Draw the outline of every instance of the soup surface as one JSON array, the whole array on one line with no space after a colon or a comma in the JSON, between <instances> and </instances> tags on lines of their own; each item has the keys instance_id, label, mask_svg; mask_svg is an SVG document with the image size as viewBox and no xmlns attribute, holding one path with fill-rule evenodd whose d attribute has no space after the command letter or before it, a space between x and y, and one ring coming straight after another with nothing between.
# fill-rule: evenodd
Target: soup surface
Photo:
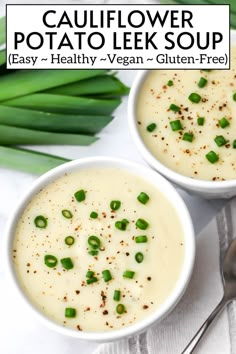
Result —
<instances>
[{"instance_id":1,"label":"soup surface","mask_svg":"<svg viewBox=\"0 0 236 354\"><path fill-rule=\"evenodd\" d=\"M99 331L118 329L135 323L154 311L166 300L175 286L181 272L184 255L184 244L182 227L175 210L161 192L149 182L122 169L114 168L90 168L64 175L41 190L27 206L18 223L14 241L13 258L17 276L24 291L32 303L49 318L62 325L76 330Z\"/></svg>"},{"instance_id":2,"label":"soup surface","mask_svg":"<svg viewBox=\"0 0 236 354\"><path fill-rule=\"evenodd\" d=\"M140 134L147 148L162 164L183 175L198 179L218 181L236 178L236 47L232 47L231 56L231 70L160 70L150 71L141 89L137 102L137 120Z\"/></svg>"}]
</instances>

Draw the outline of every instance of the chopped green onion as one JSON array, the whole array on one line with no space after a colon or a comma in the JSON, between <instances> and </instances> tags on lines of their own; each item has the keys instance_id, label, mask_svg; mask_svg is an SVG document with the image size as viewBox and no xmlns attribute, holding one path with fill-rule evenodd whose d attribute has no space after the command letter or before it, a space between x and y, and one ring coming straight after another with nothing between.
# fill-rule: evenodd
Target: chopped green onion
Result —
<instances>
[{"instance_id":1,"label":"chopped green onion","mask_svg":"<svg viewBox=\"0 0 236 354\"><path fill-rule=\"evenodd\" d=\"M146 230L148 228L149 224L148 222L143 219L139 218L136 222L135 224L137 227L138 228L142 230Z\"/></svg>"},{"instance_id":2,"label":"chopped green onion","mask_svg":"<svg viewBox=\"0 0 236 354\"><path fill-rule=\"evenodd\" d=\"M90 214L90 218L96 219L98 217L98 213L96 212L91 212Z\"/></svg>"},{"instance_id":3,"label":"chopped green onion","mask_svg":"<svg viewBox=\"0 0 236 354\"><path fill-rule=\"evenodd\" d=\"M94 271L88 270L86 274L86 278L90 278L94 276L95 272L94 274Z\"/></svg>"},{"instance_id":4,"label":"chopped green onion","mask_svg":"<svg viewBox=\"0 0 236 354\"><path fill-rule=\"evenodd\" d=\"M135 238L135 242L138 243L147 243L148 240L146 235L141 235L143 236L136 236Z\"/></svg>"},{"instance_id":5,"label":"chopped green onion","mask_svg":"<svg viewBox=\"0 0 236 354\"><path fill-rule=\"evenodd\" d=\"M145 204L148 202L149 198L149 197L145 192L141 192L138 196L137 198L140 203Z\"/></svg>"},{"instance_id":6,"label":"chopped green onion","mask_svg":"<svg viewBox=\"0 0 236 354\"><path fill-rule=\"evenodd\" d=\"M173 83L174 84L172 80L170 80L167 82L167 86L171 87L172 85L173 87Z\"/></svg>"},{"instance_id":7,"label":"chopped green onion","mask_svg":"<svg viewBox=\"0 0 236 354\"><path fill-rule=\"evenodd\" d=\"M115 211L119 209L121 205L121 202L117 200L113 200L112 202L111 200L110 206L111 210Z\"/></svg>"},{"instance_id":8,"label":"chopped green onion","mask_svg":"<svg viewBox=\"0 0 236 354\"><path fill-rule=\"evenodd\" d=\"M180 107L174 104L171 104L169 107L169 109L175 112L179 112L180 111Z\"/></svg>"},{"instance_id":9,"label":"chopped green onion","mask_svg":"<svg viewBox=\"0 0 236 354\"><path fill-rule=\"evenodd\" d=\"M102 274L105 282L110 281L112 278L112 276L109 270L106 270L102 271Z\"/></svg>"},{"instance_id":10,"label":"chopped green onion","mask_svg":"<svg viewBox=\"0 0 236 354\"><path fill-rule=\"evenodd\" d=\"M188 98L191 102L195 103L199 103L201 99L201 96L199 94L195 93L191 93Z\"/></svg>"},{"instance_id":11,"label":"chopped green onion","mask_svg":"<svg viewBox=\"0 0 236 354\"><path fill-rule=\"evenodd\" d=\"M88 279L87 278L87 283L88 285L94 283L98 281L98 278L96 277L92 277Z\"/></svg>"},{"instance_id":12,"label":"chopped green onion","mask_svg":"<svg viewBox=\"0 0 236 354\"><path fill-rule=\"evenodd\" d=\"M123 231L125 231L127 227L127 225L129 222L128 220L124 219L120 220L122 221L116 221L115 223L115 227L120 230Z\"/></svg>"},{"instance_id":13,"label":"chopped green onion","mask_svg":"<svg viewBox=\"0 0 236 354\"><path fill-rule=\"evenodd\" d=\"M183 130L182 125L180 120L173 120L175 121L170 121L170 125L172 130L175 131L182 130L182 128Z\"/></svg>"},{"instance_id":14,"label":"chopped green onion","mask_svg":"<svg viewBox=\"0 0 236 354\"><path fill-rule=\"evenodd\" d=\"M73 245L75 240L74 241L74 237L71 236L67 236L65 239L65 240L66 245L70 246Z\"/></svg>"},{"instance_id":15,"label":"chopped green onion","mask_svg":"<svg viewBox=\"0 0 236 354\"><path fill-rule=\"evenodd\" d=\"M67 270L69 270L73 268L73 266L74 268L73 263L70 257L66 257L68 258L64 258L60 260L62 266Z\"/></svg>"},{"instance_id":16,"label":"chopped green onion","mask_svg":"<svg viewBox=\"0 0 236 354\"><path fill-rule=\"evenodd\" d=\"M220 136L216 136L216 138L214 140L217 145L218 146L220 147L226 145L227 141L228 142L221 134Z\"/></svg>"},{"instance_id":17,"label":"chopped green onion","mask_svg":"<svg viewBox=\"0 0 236 354\"><path fill-rule=\"evenodd\" d=\"M201 88L202 88L207 84L207 80L205 78L201 77L198 83L198 87Z\"/></svg>"},{"instance_id":18,"label":"chopped green onion","mask_svg":"<svg viewBox=\"0 0 236 354\"><path fill-rule=\"evenodd\" d=\"M234 101L236 101L236 93L234 93L233 96L232 96Z\"/></svg>"},{"instance_id":19,"label":"chopped green onion","mask_svg":"<svg viewBox=\"0 0 236 354\"><path fill-rule=\"evenodd\" d=\"M140 252L139 252L135 254L135 259L137 263L142 263L144 258L144 255Z\"/></svg>"},{"instance_id":20,"label":"chopped green onion","mask_svg":"<svg viewBox=\"0 0 236 354\"><path fill-rule=\"evenodd\" d=\"M133 279L133 278L135 274L135 272L133 271L127 270L123 273L123 277L126 278Z\"/></svg>"},{"instance_id":21,"label":"chopped green onion","mask_svg":"<svg viewBox=\"0 0 236 354\"><path fill-rule=\"evenodd\" d=\"M85 192L84 190L81 190L77 191L74 195L74 196L78 202L80 202L84 201L86 197Z\"/></svg>"},{"instance_id":22,"label":"chopped green onion","mask_svg":"<svg viewBox=\"0 0 236 354\"><path fill-rule=\"evenodd\" d=\"M116 290L114 291L113 300L115 301L119 301L120 300L121 292L120 290Z\"/></svg>"},{"instance_id":23,"label":"chopped green onion","mask_svg":"<svg viewBox=\"0 0 236 354\"><path fill-rule=\"evenodd\" d=\"M217 155L214 151L210 151L210 152L205 155L205 156L209 162L213 164L214 163L218 161L219 159L219 155Z\"/></svg>"},{"instance_id":24,"label":"chopped green onion","mask_svg":"<svg viewBox=\"0 0 236 354\"><path fill-rule=\"evenodd\" d=\"M210 69L202 69L202 71L209 72L213 70Z\"/></svg>"},{"instance_id":25,"label":"chopped green onion","mask_svg":"<svg viewBox=\"0 0 236 354\"><path fill-rule=\"evenodd\" d=\"M61 212L64 217L68 219L71 219L73 217L73 213L72 215L71 211L67 210L62 210L62 212Z\"/></svg>"},{"instance_id":26,"label":"chopped green onion","mask_svg":"<svg viewBox=\"0 0 236 354\"><path fill-rule=\"evenodd\" d=\"M98 255L98 251L96 250L92 250L87 253L92 256L97 256Z\"/></svg>"},{"instance_id":27,"label":"chopped green onion","mask_svg":"<svg viewBox=\"0 0 236 354\"><path fill-rule=\"evenodd\" d=\"M205 118L204 117L200 117L197 119L197 123L199 126L203 126L205 121Z\"/></svg>"},{"instance_id":28,"label":"chopped green onion","mask_svg":"<svg viewBox=\"0 0 236 354\"><path fill-rule=\"evenodd\" d=\"M38 216L34 219L34 223L36 227L41 228L46 228L47 226L47 220L44 216L40 215Z\"/></svg>"},{"instance_id":29,"label":"chopped green onion","mask_svg":"<svg viewBox=\"0 0 236 354\"><path fill-rule=\"evenodd\" d=\"M65 311L65 317L70 318L75 318L76 316L76 309L72 308L66 308Z\"/></svg>"},{"instance_id":30,"label":"chopped green onion","mask_svg":"<svg viewBox=\"0 0 236 354\"><path fill-rule=\"evenodd\" d=\"M90 245L92 249L96 249L95 250L99 248L101 243L100 239L96 236L92 235L93 236L89 236L88 240L88 244Z\"/></svg>"},{"instance_id":31,"label":"chopped green onion","mask_svg":"<svg viewBox=\"0 0 236 354\"><path fill-rule=\"evenodd\" d=\"M219 120L219 123L220 127L224 129L225 128L230 125L230 123L224 116L223 118Z\"/></svg>"},{"instance_id":32,"label":"chopped green onion","mask_svg":"<svg viewBox=\"0 0 236 354\"><path fill-rule=\"evenodd\" d=\"M236 140L234 140L232 144L233 148L236 149Z\"/></svg>"},{"instance_id":33,"label":"chopped green onion","mask_svg":"<svg viewBox=\"0 0 236 354\"><path fill-rule=\"evenodd\" d=\"M118 304L116 308L116 312L120 315L124 313L125 311L126 310L124 305L122 304Z\"/></svg>"},{"instance_id":34,"label":"chopped green onion","mask_svg":"<svg viewBox=\"0 0 236 354\"><path fill-rule=\"evenodd\" d=\"M45 255L44 257L44 261L45 265L49 267L49 268L53 268L57 265L58 261L56 257L52 255Z\"/></svg>"},{"instance_id":35,"label":"chopped green onion","mask_svg":"<svg viewBox=\"0 0 236 354\"><path fill-rule=\"evenodd\" d=\"M195 136L191 133L185 132L183 136L183 140L185 141L192 142L194 137Z\"/></svg>"},{"instance_id":36,"label":"chopped green onion","mask_svg":"<svg viewBox=\"0 0 236 354\"><path fill-rule=\"evenodd\" d=\"M156 123L152 123L150 124L146 127L146 130L149 132L153 132L156 128L157 127Z\"/></svg>"}]
</instances>

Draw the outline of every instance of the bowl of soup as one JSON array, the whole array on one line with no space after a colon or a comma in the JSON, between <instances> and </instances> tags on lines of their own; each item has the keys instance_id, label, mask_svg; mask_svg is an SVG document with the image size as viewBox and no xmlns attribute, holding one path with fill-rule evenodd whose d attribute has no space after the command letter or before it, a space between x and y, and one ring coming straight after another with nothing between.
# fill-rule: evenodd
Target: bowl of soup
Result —
<instances>
[{"instance_id":1,"label":"bowl of soup","mask_svg":"<svg viewBox=\"0 0 236 354\"><path fill-rule=\"evenodd\" d=\"M142 331L168 314L177 303L183 294L191 277L195 254L195 243L193 227L189 213L183 201L171 184L156 172L146 167L124 160L102 157L83 159L67 163L45 174L34 183L14 211L8 223L5 240L6 266L9 278L17 296L21 296L23 301L44 324L60 333L82 339L104 342L119 339Z\"/></svg>"},{"instance_id":2,"label":"bowl of soup","mask_svg":"<svg viewBox=\"0 0 236 354\"><path fill-rule=\"evenodd\" d=\"M143 71L138 74L130 93L129 102L129 119L131 133L138 148L144 158L151 166L170 180L188 190L210 198L218 197L229 198L236 194L236 82L236 45L232 44L231 51L231 70L157 70ZM236 39L236 35L233 31L231 35L233 44Z\"/></svg>"}]
</instances>

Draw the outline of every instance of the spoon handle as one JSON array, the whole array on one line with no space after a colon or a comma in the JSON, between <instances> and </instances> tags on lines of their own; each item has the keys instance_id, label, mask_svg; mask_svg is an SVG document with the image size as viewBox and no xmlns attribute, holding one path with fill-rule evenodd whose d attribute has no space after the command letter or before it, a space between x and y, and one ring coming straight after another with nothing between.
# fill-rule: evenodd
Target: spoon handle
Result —
<instances>
[{"instance_id":1,"label":"spoon handle","mask_svg":"<svg viewBox=\"0 0 236 354\"><path fill-rule=\"evenodd\" d=\"M216 317L224 307L227 304L228 300L223 297L221 301L220 302L207 319L203 324L195 335L191 340L184 350L183 350L181 354L192 354L194 350L207 330L210 325L214 320Z\"/></svg>"}]
</instances>

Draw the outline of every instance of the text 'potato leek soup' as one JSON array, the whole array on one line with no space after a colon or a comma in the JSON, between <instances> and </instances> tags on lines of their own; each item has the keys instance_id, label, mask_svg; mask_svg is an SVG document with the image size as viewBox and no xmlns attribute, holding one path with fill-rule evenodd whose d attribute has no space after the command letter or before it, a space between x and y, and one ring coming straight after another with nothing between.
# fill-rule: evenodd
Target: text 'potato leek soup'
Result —
<instances>
[{"instance_id":1,"label":"text 'potato leek soup'","mask_svg":"<svg viewBox=\"0 0 236 354\"><path fill-rule=\"evenodd\" d=\"M157 160L172 170L186 176L197 179L219 181L236 178L236 47L233 47L231 53L231 70L154 70L149 73L139 93L136 112L138 123L138 128L143 141L148 149Z\"/></svg>"},{"instance_id":2,"label":"text 'potato leek soup'","mask_svg":"<svg viewBox=\"0 0 236 354\"><path fill-rule=\"evenodd\" d=\"M23 290L32 303L49 318L63 326L83 331L102 331L118 329L134 324L153 312L164 302L173 291L182 270L184 255L184 237L181 223L174 208L164 195L151 183L121 168L104 167L83 169L65 175L42 189L29 203L18 222L13 246L13 259L16 273Z\"/></svg>"}]
</instances>

